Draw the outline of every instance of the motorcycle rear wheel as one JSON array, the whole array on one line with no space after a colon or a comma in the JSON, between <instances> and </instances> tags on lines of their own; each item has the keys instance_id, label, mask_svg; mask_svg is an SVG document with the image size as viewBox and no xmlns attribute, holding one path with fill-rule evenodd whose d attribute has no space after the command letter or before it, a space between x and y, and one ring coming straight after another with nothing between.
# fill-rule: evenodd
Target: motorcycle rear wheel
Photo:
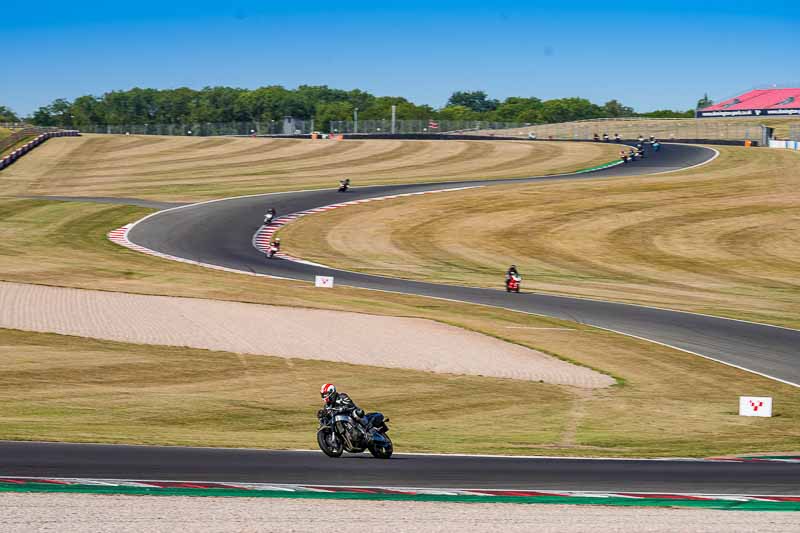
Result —
<instances>
[{"instance_id":1,"label":"motorcycle rear wheel","mask_svg":"<svg viewBox=\"0 0 800 533\"><path fill-rule=\"evenodd\" d=\"M321 428L317 433L317 440L320 448L328 457L337 458L341 456L343 452L343 445L337 438L334 443L329 442L332 431L330 428Z\"/></svg>"},{"instance_id":2,"label":"motorcycle rear wheel","mask_svg":"<svg viewBox=\"0 0 800 533\"><path fill-rule=\"evenodd\" d=\"M388 459L392 456L393 452L393 445L389 437L384 434L384 437L386 441L386 444L381 446L373 445L369 445L369 450L373 457L380 459Z\"/></svg>"}]
</instances>

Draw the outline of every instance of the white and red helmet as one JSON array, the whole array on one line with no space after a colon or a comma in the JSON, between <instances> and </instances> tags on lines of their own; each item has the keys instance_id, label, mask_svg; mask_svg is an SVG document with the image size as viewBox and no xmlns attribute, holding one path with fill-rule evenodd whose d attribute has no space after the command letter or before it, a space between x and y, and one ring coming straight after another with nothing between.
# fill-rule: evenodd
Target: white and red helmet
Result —
<instances>
[{"instance_id":1,"label":"white and red helmet","mask_svg":"<svg viewBox=\"0 0 800 533\"><path fill-rule=\"evenodd\" d=\"M334 398L336 393L336 389L334 385L330 383L327 383L321 386L320 393L322 398L326 404L332 402Z\"/></svg>"}]
</instances>

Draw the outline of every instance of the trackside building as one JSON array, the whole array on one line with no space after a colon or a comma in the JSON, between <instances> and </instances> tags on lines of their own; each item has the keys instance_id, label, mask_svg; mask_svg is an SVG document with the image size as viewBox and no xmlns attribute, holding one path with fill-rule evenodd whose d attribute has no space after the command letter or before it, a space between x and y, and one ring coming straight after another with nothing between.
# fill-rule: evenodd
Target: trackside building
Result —
<instances>
[{"instance_id":1,"label":"trackside building","mask_svg":"<svg viewBox=\"0 0 800 533\"><path fill-rule=\"evenodd\" d=\"M696 110L696 118L749 117L794 116L800 117L800 87L799 88L757 89L713 105Z\"/></svg>"}]
</instances>

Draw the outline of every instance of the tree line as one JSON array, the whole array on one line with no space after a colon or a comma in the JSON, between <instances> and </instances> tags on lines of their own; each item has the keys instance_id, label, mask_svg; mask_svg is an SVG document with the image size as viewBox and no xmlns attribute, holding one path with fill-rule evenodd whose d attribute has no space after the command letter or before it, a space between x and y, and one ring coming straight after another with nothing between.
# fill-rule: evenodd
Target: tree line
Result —
<instances>
[{"instance_id":1,"label":"tree line","mask_svg":"<svg viewBox=\"0 0 800 533\"><path fill-rule=\"evenodd\" d=\"M575 97L544 100L534 97L510 97L503 100L492 99L483 91L455 91L442 108L416 104L403 97L377 96L357 89L348 91L321 86L302 85L294 90L275 85L251 90L227 87L208 87L198 90L182 88L164 90L141 88L108 92L100 96L84 95L73 100L59 99L36 110L26 121L39 126L79 127L90 125L184 124L279 121L288 116L300 119L314 119L318 130L326 131L330 121L351 120L357 110L359 119L388 119L391 115L391 106L397 106L397 119L438 120L472 120L537 124L587 119L643 116L663 118L692 117L693 111L662 110L641 114L613 99L599 106L585 98ZM0 105L0 121L13 121L16 115Z\"/></svg>"}]
</instances>

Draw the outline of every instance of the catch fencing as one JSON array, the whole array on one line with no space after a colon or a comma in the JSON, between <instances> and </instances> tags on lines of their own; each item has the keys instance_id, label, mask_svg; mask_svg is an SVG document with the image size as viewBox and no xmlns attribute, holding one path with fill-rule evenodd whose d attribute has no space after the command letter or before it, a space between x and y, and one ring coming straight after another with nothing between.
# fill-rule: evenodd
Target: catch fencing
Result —
<instances>
[{"instance_id":1,"label":"catch fencing","mask_svg":"<svg viewBox=\"0 0 800 533\"><path fill-rule=\"evenodd\" d=\"M303 120L288 117L282 120L247 122L164 124L92 125L77 127L83 133L147 135L196 136L283 136L308 135L316 131L328 129L330 133L342 135L372 135L384 137L392 134L430 136L440 134L529 139L551 140L592 140L607 135L611 141L618 134L623 141L652 136L662 140L698 140L738 142L747 140L757 144L762 141L762 125L759 120L745 118L713 119L657 119L640 117L584 120L549 124L496 122L465 120L401 119L393 122L389 119L333 121L326 124L315 123L313 119ZM774 126L776 137L800 139L800 122L784 119L772 119L769 126Z\"/></svg>"},{"instance_id":2,"label":"catch fencing","mask_svg":"<svg viewBox=\"0 0 800 533\"><path fill-rule=\"evenodd\" d=\"M493 122L470 120L436 120L404 119L396 120L393 127L391 119L370 119L355 121L330 121L329 126L329 132L336 134L430 134L474 132L482 130L493 130L531 127L533 123L519 123Z\"/></svg>"},{"instance_id":3,"label":"catch fencing","mask_svg":"<svg viewBox=\"0 0 800 533\"><path fill-rule=\"evenodd\" d=\"M662 140L679 139L697 139L742 141L746 140L760 141L762 132L760 124L733 119L709 121L693 119L656 119L655 118L596 119L557 123L543 124L470 121L396 120L394 131L390 120L337 121L330 123L331 132L349 134L429 134L456 133L468 135L528 138L560 140L590 140L607 137L612 140L617 134L621 139L628 140L652 136Z\"/></svg>"},{"instance_id":4,"label":"catch fencing","mask_svg":"<svg viewBox=\"0 0 800 533\"><path fill-rule=\"evenodd\" d=\"M658 119L637 118L633 119L607 119L536 125L528 127L507 129L502 131L503 136L561 140L588 140L609 138L614 139L617 135L624 140L653 137L666 141L683 139L739 141L760 141L762 133L761 124L733 119L712 121L693 119ZM501 134L497 130L483 130L474 133L484 135Z\"/></svg>"},{"instance_id":5,"label":"catch fencing","mask_svg":"<svg viewBox=\"0 0 800 533\"><path fill-rule=\"evenodd\" d=\"M112 134L186 136L227 136L298 135L309 134L314 131L314 119L308 120L288 118L283 120L277 120L256 122L196 123L172 124L138 124L116 125L85 125L78 128L83 133Z\"/></svg>"}]
</instances>

